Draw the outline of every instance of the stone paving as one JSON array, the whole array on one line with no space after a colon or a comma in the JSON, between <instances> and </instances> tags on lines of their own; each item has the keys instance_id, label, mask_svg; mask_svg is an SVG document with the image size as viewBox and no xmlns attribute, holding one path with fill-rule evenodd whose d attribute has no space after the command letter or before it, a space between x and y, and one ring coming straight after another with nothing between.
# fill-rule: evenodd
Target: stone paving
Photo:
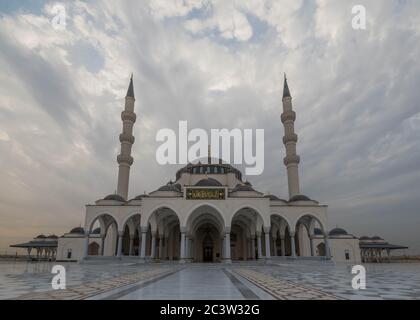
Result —
<instances>
[{"instance_id":1,"label":"stone paving","mask_svg":"<svg viewBox=\"0 0 420 320\"><path fill-rule=\"evenodd\" d=\"M97 283L87 283L76 286L68 287L64 290L54 290L34 293L30 293L16 297L15 300L83 300L102 293L107 292L116 288L120 288L135 283L150 281L157 278L159 279L178 271L180 268L172 267L158 267L150 270L146 270L139 272L114 278L107 279Z\"/></svg>"},{"instance_id":2,"label":"stone paving","mask_svg":"<svg viewBox=\"0 0 420 320\"><path fill-rule=\"evenodd\" d=\"M272 277L260 272L257 272L249 268L243 268L239 269L232 269L233 272L245 278L256 285L262 288L277 299L280 300L342 300L339 297L322 291L300 285L287 280L282 280Z\"/></svg>"},{"instance_id":3,"label":"stone paving","mask_svg":"<svg viewBox=\"0 0 420 320\"><path fill-rule=\"evenodd\" d=\"M83 264L71 263L58 263L66 267L67 290L51 291L51 281L54 275L50 272L55 263L39 262L10 262L0 261L0 300L7 299L158 299L366 299L420 299L420 263L400 264L366 264L367 274L367 290L354 290L351 286L351 266L316 263L273 261L267 264L241 264L235 263L231 265L217 264L141 264L136 262L116 261L109 263L100 262Z\"/></svg>"}]
</instances>

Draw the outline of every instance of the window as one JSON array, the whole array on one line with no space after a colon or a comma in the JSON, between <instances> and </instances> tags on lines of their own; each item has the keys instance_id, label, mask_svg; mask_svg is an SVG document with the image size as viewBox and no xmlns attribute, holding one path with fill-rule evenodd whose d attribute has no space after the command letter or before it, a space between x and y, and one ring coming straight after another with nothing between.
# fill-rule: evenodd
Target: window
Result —
<instances>
[{"instance_id":1,"label":"window","mask_svg":"<svg viewBox=\"0 0 420 320\"><path fill-rule=\"evenodd\" d=\"M72 253L72 249L68 249L67 252L67 259L71 259Z\"/></svg>"},{"instance_id":2,"label":"window","mask_svg":"<svg viewBox=\"0 0 420 320\"><path fill-rule=\"evenodd\" d=\"M345 250L345 258L346 260L350 260L350 254L349 250Z\"/></svg>"}]
</instances>

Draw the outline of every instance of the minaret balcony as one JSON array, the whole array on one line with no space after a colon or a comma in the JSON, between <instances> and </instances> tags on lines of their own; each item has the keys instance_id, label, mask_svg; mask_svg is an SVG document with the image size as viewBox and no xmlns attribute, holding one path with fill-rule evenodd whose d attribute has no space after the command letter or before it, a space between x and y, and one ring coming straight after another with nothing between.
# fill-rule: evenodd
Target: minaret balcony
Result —
<instances>
[{"instance_id":1,"label":"minaret balcony","mask_svg":"<svg viewBox=\"0 0 420 320\"><path fill-rule=\"evenodd\" d=\"M126 110L125 110L121 113L121 117L122 121L130 121L134 123L136 122L136 114L134 112Z\"/></svg>"},{"instance_id":2,"label":"minaret balcony","mask_svg":"<svg viewBox=\"0 0 420 320\"><path fill-rule=\"evenodd\" d=\"M296 155L289 155L284 158L284 163L287 167L290 164L299 164L300 162L300 156Z\"/></svg>"},{"instance_id":3,"label":"minaret balcony","mask_svg":"<svg viewBox=\"0 0 420 320\"><path fill-rule=\"evenodd\" d=\"M120 164L126 164L131 166L132 165L134 161L133 157L128 155L123 155L121 154L117 156L117 162Z\"/></svg>"},{"instance_id":4,"label":"minaret balcony","mask_svg":"<svg viewBox=\"0 0 420 320\"><path fill-rule=\"evenodd\" d=\"M295 121L296 119L296 113L293 111L285 111L281 116L281 120L283 124L288 121Z\"/></svg>"},{"instance_id":5,"label":"minaret balcony","mask_svg":"<svg viewBox=\"0 0 420 320\"><path fill-rule=\"evenodd\" d=\"M297 143L298 139L298 138L297 134L290 134L283 137L283 143L286 144L291 142L296 143Z\"/></svg>"},{"instance_id":6,"label":"minaret balcony","mask_svg":"<svg viewBox=\"0 0 420 320\"><path fill-rule=\"evenodd\" d=\"M135 140L135 137L134 136L130 134L123 133L121 134L120 134L119 138L121 143L126 142L133 144L134 144Z\"/></svg>"}]
</instances>

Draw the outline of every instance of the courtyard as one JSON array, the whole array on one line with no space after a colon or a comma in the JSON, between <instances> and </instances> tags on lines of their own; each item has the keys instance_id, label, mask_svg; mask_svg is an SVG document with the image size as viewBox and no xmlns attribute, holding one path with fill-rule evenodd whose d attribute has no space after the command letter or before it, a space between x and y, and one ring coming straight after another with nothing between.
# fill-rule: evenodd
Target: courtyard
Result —
<instances>
[{"instance_id":1,"label":"courtyard","mask_svg":"<svg viewBox=\"0 0 420 320\"><path fill-rule=\"evenodd\" d=\"M266 264L256 263L210 264L190 264L182 265L174 263L144 264L127 261L91 262L83 264L71 263L62 264L66 269L67 290L52 290L51 283L53 276L51 269L57 263L27 262L13 262L1 261L0 266L0 299L42 300L46 299L139 300L296 300L304 299L315 300L366 299L382 300L395 299L420 299L420 263L399 264L395 263L381 264L365 264L367 286L366 290L354 290L351 285L351 265L331 264L319 261L274 261Z\"/></svg>"}]
</instances>

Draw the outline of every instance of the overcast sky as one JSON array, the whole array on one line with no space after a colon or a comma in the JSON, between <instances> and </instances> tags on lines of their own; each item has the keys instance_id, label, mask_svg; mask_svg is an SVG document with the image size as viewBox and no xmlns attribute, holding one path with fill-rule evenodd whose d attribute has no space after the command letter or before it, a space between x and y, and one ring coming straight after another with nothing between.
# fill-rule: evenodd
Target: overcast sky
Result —
<instances>
[{"instance_id":1,"label":"overcast sky","mask_svg":"<svg viewBox=\"0 0 420 320\"><path fill-rule=\"evenodd\" d=\"M257 190L287 198L287 183L284 165L283 128L281 124L283 73L287 72L297 118L298 152L301 156L300 172L302 193L329 206L329 228L339 226L358 236L378 235L393 243L410 246L410 252L420 254L420 62L420 2L416 0L363 1L333 0L211 1L207 0L79 1L64 2L66 9L66 26L63 31L53 27L54 1L21 0L0 2L0 253L4 253L10 243L26 241L41 233L59 235L84 222L84 205L115 192L117 176L116 157L119 151L120 116L130 75L134 71L137 121L134 130L136 141L133 148L134 164L131 170L130 197L154 190L174 178L177 166L159 166L155 159L157 130L167 127L177 129L179 120L187 120L190 128L265 129L265 171L261 176L248 177ZM357 31L352 28L352 6L362 4L367 8L367 31Z\"/></svg>"}]
</instances>

